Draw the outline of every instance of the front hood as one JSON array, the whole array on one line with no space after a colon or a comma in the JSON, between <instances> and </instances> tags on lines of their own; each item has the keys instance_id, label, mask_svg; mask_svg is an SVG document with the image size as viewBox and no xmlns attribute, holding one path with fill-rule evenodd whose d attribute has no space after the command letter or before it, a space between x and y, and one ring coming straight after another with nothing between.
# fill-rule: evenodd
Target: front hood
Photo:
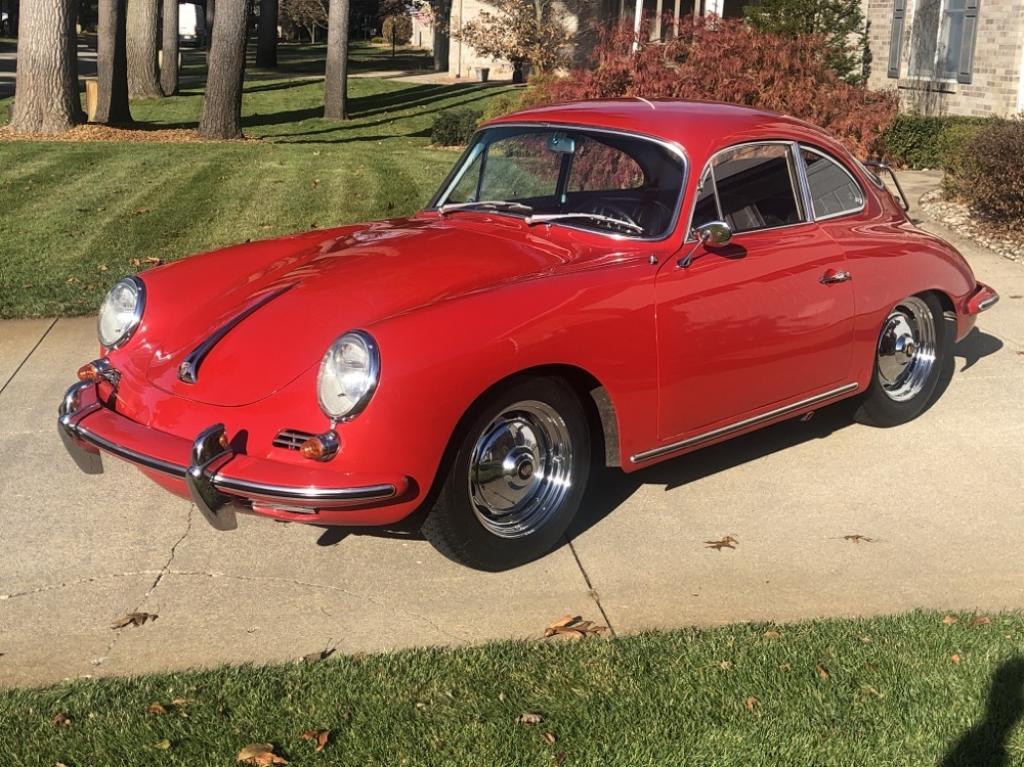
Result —
<instances>
[{"instance_id":1,"label":"front hood","mask_svg":"<svg viewBox=\"0 0 1024 767\"><path fill-rule=\"evenodd\" d=\"M241 406L269 396L318 363L332 341L347 330L367 327L387 317L522 278L547 273L574 257L571 251L528 233L520 222L510 220L478 222L413 218L373 224L356 232L328 236L278 262L278 268L241 273L228 289L197 305L182 304L183 317L171 327L161 327L150 344L154 351L148 370L149 381L166 392L200 402L222 406ZM179 374L182 363L198 359L193 382L183 381ZM264 251L272 242L253 245Z\"/></svg>"}]
</instances>

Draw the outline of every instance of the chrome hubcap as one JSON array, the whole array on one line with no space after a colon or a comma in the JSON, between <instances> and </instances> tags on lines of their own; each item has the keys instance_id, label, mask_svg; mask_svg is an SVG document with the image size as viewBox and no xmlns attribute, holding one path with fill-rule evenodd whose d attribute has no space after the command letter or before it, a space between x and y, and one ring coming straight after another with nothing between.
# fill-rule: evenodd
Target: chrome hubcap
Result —
<instances>
[{"instance_id":1,"label":"chrome hubcap","mask_svg":"<svg viewBox=\"0 0 1024 767\"><path fill-rule=\"evenodd\" d=\"M877 365L878 377L884 391L893 401L905 401L913 398L922 390L930 375L936 361L936 334L933 316L928 306L920 298L912 297L904 300L890 313L883 327L877 349Z\"/></svg>"},{"instance_id":2,"label":"chrome hubcap","mask_svg":"<svg viewBox=\"0 0 1024 767\"><path fill-rule=\"evenodd\" d=\"M535 532L561 506L573 483L572 444L568 428L561 416L547 404L536 401L523 401L510 406L490 422L477 439L469 467L469 489L476 517L488 531L502 538L519 538Z\"/></svg>"}]
</instances>

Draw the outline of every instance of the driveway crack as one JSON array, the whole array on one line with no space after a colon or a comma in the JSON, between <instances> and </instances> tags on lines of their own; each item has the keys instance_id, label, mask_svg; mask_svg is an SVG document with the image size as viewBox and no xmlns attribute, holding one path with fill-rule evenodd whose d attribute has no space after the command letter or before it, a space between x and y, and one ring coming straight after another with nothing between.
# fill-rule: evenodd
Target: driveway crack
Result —
<instances>
[{"instance_id":1,"label":"driveway crack","mask_svg":"<svg viewBox=\"0 0 1024 767\"><path fill-rule=\"evenodd\" d=\"M605 609L600 600L599 594L593 586L592 582L576 550L573 540L568 540L567 543L587 586L589 596L593 599L605 622L612 636L617 636L617 633Z\"/></svg>"}]
</instances>

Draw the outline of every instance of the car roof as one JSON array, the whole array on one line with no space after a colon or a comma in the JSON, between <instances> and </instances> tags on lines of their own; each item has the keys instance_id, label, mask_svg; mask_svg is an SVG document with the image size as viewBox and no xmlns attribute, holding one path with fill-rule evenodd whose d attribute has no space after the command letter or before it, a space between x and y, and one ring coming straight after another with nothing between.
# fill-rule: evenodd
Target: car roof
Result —
<instances>
[{"instance_id":1,"label":"car roof","mask_svg":"<svg viewBox=\"0 0 1024 767\"><path fill-rule=\"evenodd\" d=\"M703 164L704 159L719 148L744 141L783 139L811 141L835 152L846 153L834 139L819 128L801 120L777 113L738 105L715 102L657 99L631 98L582 101L527 109L486 122L485 126L522 122L562 124L611 129L640 134L679 144L685 148L693 162Z\"/></svg>"}]
</instances>

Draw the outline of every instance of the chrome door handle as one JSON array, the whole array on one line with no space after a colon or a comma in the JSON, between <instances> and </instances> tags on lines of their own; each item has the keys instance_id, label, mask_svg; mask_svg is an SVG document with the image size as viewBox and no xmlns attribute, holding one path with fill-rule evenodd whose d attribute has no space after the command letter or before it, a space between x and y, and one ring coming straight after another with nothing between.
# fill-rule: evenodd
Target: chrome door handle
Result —
<instances>
[{"instance_id":1,"label":"chrome door handle","mask_svg":"<svg viewBox=\"0 0 1024 767\"><path fill-rule=\"evenodd\" d=\"M831 284L844 282L852 279L852 275L847 271L842 270L838 271L834 270L828 270L820 279L821 284Z\"/></svg>"}]
</instances>

